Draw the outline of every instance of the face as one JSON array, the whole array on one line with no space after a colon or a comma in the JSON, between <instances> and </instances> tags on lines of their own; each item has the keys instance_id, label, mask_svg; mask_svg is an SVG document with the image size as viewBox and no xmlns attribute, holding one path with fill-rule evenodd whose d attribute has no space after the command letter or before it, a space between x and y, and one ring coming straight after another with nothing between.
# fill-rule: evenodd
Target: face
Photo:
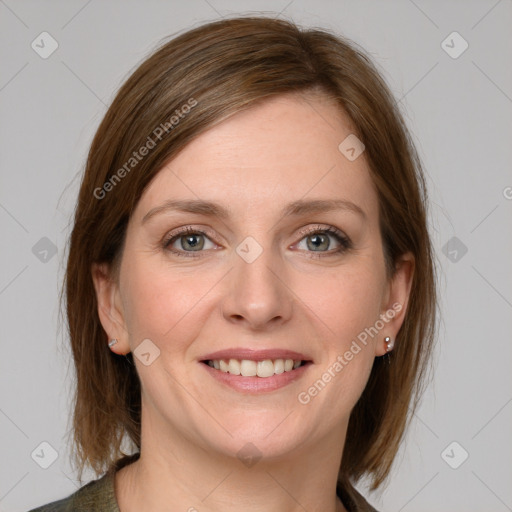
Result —
<instances>
[{"instance_id":1,"label":"face","mask_svg":"<svg viewBox=\"0 0 512 512\"><path fill-rule=\"evenodd\" d=\"M143 420L158 437L183 438L213 453L233 456L249 441L267 456L282 456L301 446L311 447L345 430L350 412L364 389L375 358L385 354L385 336L395 337L403 320L411 276L405 263L392 280L387 280L379 225L378 198L363 154L351 162L337 147L352 131L348 118L323 96L284 95L232 116L198 137L158 173L141 198L129 222L118 282L109 282L100 271L94 273L102 323L109 336L121 340L112 349L119 353L133 352L142 387ZM303 363L291 371L286 359Z\"/></svg>"}]
</instances>

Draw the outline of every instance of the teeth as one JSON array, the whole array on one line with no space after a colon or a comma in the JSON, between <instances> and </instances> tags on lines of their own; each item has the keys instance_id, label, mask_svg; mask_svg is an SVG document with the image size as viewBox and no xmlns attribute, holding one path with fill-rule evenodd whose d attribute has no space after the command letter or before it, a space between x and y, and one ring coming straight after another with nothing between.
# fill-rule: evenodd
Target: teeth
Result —
<instances>
[{"instance_id":1,"label":"teeth","mask_svg":"<svg viewBox=\"0 0 512 512\"><path fill-rule=\"evenodd\" d=\"M228 370L230 374L239 375L241 374L241 367L240 363L236 360L234 359L230 359L228 365Z\"/></svg>"},{"instance_id":2,"label":"teeth","mask_svg":"<svg viewBox=\"0 0 512 512\"><path fill-rule=\"evenodd\" d=\"M257 374L257 362L249 360L242 360L240 363L240 373L242 376L249 377L256 376Z\"/></svg>"},{"instance_id":3,"label":"teeth","mask_svg":"<svg viewBox=\"0 0 512 512\"><path fill-rule=\"evenodd\" d=\"M263 361L259 361L257 364L257 373L258 377L269 377L274 375L274 363L270 360L265 360Z\"/></svg>"},{"instance_id":4,"label":"teeth","mask_svg":"<svg viewBox=\"0 0 512 512\"><path fill-rule=\"evenodd\" d=\"M209 366L226 373L248 377L252 377L256 376L264 378L290 371L301 366L302 360L285 359L267 360L260 361L228 359L230 360L218 360L208 361Z\"/></svg>"},{"instance_id":5,"label":"teeth","mask_svg":"<svg viewBox=\"0 0 512 512\"><path fill-rule=\"evenodd\" d=\"M275 374L279 374L284 373L285 369L284 360L282 359L278 359L274 361L274 372Z\"/></svg>"}]
</instances>

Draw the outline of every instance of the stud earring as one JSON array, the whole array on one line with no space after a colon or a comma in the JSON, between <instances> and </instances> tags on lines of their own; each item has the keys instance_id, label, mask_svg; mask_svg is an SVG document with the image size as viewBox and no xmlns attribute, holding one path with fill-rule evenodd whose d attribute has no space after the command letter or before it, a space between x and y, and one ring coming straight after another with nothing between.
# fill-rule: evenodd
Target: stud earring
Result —
<instances>
[{"instance_id":1,"label":"stud earring","mask_svg":"<svg viewBox=\"0 0 512 512\"><path fill-rule=\"evenodd\" d=\"M390 352L393 349L394 343L388 335L386 338L385 336L385 340L384 340L387 346L386 347L386 352Z\"/></svg>"},{"instance_id":2,"label":"stud earring","mask_svg":"<svg viewBox=\"0 0 512 512\"><path fill-rule=\"evenodd\" d=\"M108 344L109 348L110 348L117 343L118 343L118 340L116 339L112 339Z\"/></svg>"}]
</instances>

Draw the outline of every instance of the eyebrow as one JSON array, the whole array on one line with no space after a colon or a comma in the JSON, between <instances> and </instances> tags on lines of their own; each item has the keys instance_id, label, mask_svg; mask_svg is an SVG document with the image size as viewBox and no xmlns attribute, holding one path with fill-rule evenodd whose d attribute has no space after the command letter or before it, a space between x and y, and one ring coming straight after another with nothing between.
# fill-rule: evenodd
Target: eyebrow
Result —
<instances>
[{"instance_id":1,"label":"eyebrow","mask_svg":"<svg viewBox=\"0 0 512 512\"><path fill-rule=\"evenodd\" d=\"M343 199L315 200L302 200L302 199L290 203L284 207L281 213L282 216L302 216L310 214L325 213L337 210L345 211L357 214L365 220L368 218L365 213L359 206L352 202ZM202 214L206 216L217 217L224 220L230 218L230 210L214 202L202 200L169 200L162 204L152 209L146 213L141 222L143 224L156 215L170 211L178 211L188 213Z\"/></svg>"}]
</instances>

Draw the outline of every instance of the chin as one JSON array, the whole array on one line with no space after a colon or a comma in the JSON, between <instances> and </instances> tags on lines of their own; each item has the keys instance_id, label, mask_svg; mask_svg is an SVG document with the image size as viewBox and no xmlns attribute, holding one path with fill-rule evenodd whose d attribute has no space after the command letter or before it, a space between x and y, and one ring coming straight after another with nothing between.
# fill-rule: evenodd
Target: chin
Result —
<instances>
[{"instance_id":1,"label":"chin","mask_svg":"<svg viewBox=\"0 0 512 512\"><path fill-rule=\"evenodd\" d=\"M211 436L206 442L215 450L229 457L236 457L240 459L247 457L261 457L273 459L287 456L294 452L308 440L311 440L311 432L307 429L297 427L293 421L287 424L287 413L275 413L265 412L256 413L247 415L243 412L244 417L242 421L224 422L223 426L229 433L223 432L222 436L216 436L214 440Z\"/></svg>"}]
</instances>

